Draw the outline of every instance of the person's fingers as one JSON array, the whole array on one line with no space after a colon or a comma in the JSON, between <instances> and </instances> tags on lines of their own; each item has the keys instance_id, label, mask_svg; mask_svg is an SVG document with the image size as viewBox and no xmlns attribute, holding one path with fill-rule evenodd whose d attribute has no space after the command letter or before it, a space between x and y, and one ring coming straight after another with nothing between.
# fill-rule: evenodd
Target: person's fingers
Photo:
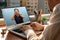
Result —
<instances>
[{"instance_id":1,"label":"person's fingers","mask_svg":"<svg viewBox=\"0 0 60 40\"><path fill-rule=\"evenodd\" d=\"M35 22L34 22L32 23L31 24L32 28L35 30L43 30L44 28L44 26L39 23Z\"/></svg>"},{"instance_id":2,"label":"person's fingers","mask_svg":"<svg viewBox=\"0 0 60 40\"><path fill-rule=\"evenodd\" d=\"M31 25L33 27L37 27L35 26L36 22L32 22Z\"/></svg>"},{"instance_id":3,"label":"person's fingers","mask_svg":"<svg viewBox=\"0 0 60 40\"><path fill-rule=\"evenodd\" d=\"M36 22L32 22L31 25L32 27L36 27L41 25L40 24Z\"/></svg>"},{"instance_id":4,"label":"person's fingers","mask_svg":"<svg viewBox=\"0 0 60 40\"><path fill-rule=\"evenodd\" d=\"M26 29L31 29L33 28L29 25L25 25L26 27Z\"/></svg>"},{"instance_id":5,"label":"person's fingers","mask_svg":"<svg viewBox=\"0 0 60 40\"><path fill-rule=\"evenodd\" d=\"M28 29L32 29L33 28L29 25L23 25L20 30L23 31L24 31Z\"/></svg>"}]
</instances>

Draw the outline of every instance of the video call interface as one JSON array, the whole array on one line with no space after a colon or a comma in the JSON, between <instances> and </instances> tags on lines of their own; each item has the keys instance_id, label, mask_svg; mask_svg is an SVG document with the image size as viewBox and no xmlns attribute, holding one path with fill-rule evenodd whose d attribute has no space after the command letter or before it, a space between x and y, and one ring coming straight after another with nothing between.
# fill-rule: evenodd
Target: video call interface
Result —
<instances>
[{"instance_id":1,"label":"video call interface","mask_svg":"<svg viewBox=\"0 0 60 40\"><path fill-rule=\"evenodd\" d=\"M30 21L29 18L27 11L25 7L17 7L13 8L8 8L2 9L2 13L7 26L14 25L14 24L18 24Z\"/></svg>"}]
</instances>

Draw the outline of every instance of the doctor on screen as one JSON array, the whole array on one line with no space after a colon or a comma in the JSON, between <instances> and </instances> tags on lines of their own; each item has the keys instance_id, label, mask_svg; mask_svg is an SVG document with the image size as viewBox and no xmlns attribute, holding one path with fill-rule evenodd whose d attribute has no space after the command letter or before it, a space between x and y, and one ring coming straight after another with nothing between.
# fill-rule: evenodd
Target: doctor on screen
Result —
<instances>
[{"instance_id":1,"label":"doctor on screen","mask_svg":"<svg viewBox=\"0 0 60 40\"><path fill-rule=\"evenodd\" d=\"M23 18L26 18L21 14L20 14L18 9L15 8L14 10L14 14L11 19L11 20L15 20L16 22L16 24L23 23Z\"/></svg>"}]
</instances>

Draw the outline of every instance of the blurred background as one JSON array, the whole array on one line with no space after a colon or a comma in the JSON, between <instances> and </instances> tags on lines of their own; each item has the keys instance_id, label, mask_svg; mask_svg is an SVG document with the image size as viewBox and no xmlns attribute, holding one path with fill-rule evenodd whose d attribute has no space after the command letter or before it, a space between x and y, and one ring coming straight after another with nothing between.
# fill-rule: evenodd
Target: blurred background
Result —
<instances>
[{"instance_id":1,"label":"blurred background","mask_svg":"<svg viewBox=\"0 0 60 40\"><path fill-rule=\"evenodd\" d=\"M42 13L43 15L41 16L46 16L49 20L50 14L51 14L53 9L56 4L60 3L60 0L0 0L0 25L5 25L5 22L2 14L1 9L5 8L16 7L26 7L29 17L30 15L31 20L35 21L33 20L35 20L34 18L34 16L35 18L34 13L35 15L34 10L38 10L42 9Z\"/></svg>"},{"instance_id":2,"label":"blurred background","mask_svg":"<svg viewBox=\"0 0 60 40\"><path fill-rule=\"evenodd\" d=\"M42 9L43 10L43 14L51 13L50 12L50 10L46 0L0 0L0 18L4 17L2 15L1 9L3 8L12 7L14 7L25 6L27 9L29 15L34 15L34 10L36 9L37 10Z\"/></svg>"}]
</instances>

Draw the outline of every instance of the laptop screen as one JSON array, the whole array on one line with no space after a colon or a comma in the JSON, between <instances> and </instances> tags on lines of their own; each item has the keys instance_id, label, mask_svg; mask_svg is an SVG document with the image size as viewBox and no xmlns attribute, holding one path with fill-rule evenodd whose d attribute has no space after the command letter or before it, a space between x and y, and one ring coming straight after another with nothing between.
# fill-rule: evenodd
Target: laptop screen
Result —
<instances>
[{"instance_id":1,"label":"laptop screen","mask_svg":"<svg viewBox=\"0 0 60 40\"><path fill-rule=\"evenodd\" d=\"M16 7L14 8L8 8L2 9L2 13L5 20L7 26L14 25L14 24L18 24L30 21L29 18L27 11L25 7Z\"/></svg>"}]
</instances>

